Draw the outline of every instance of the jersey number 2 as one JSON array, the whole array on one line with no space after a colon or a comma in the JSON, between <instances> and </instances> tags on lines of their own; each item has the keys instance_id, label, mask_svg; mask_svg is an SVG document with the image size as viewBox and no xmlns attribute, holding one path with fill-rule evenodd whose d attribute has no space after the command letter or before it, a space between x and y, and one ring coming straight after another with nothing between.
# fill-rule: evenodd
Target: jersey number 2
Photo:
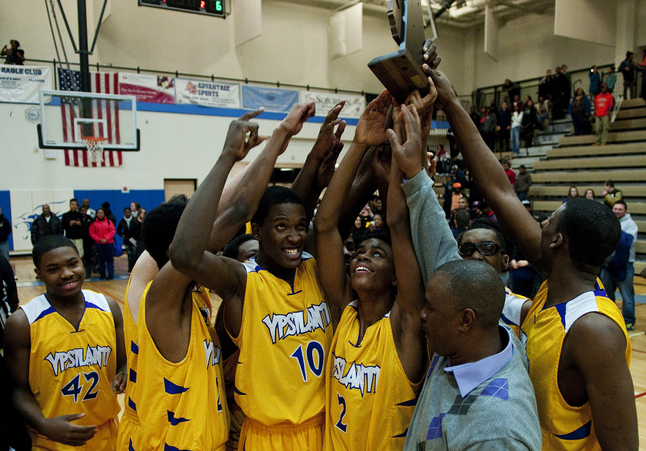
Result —
<instances>
[{"instance_id":1,"label":"jersey number 2","mask_svg":"<svg viewBox=\"0 0 646 451\"><path fill-rule=\"evenodd\" d=\"M60 390L63 396L74 396L74 402L78 402L78 397L83 389L83 387L80 383L80 378L81 374L78 374ZM84 401L97 398L98 390L93 392L99 381L99 376L97 372L93 371L89 373L83 373L86 384L90 382L90 386L81 401Z\"/></svg>"},{"instance_id":2,"label":"jersey number 2","mask_svg":"<svg viewBox=\"0 0 646 451\"><path fill-rule=\"evenodd\" d=\"M320 377L325 359L323 346L318 341L309 341L306 347L306 354L304 357L303 352L302 345L299 344L297 348L290 356L291 358L295 358L298 362L302 378L304 382L307 382L306 362L310 370L316 377ZM316 361L314 354L316 351Z\"/></svg>"},{"instance_id":3,"label":"jersey number 2","mask_svg":"<svg viewBox=\"0 0 646 451\"><path fill-rule=\"evenodd\" d=\"M347 411L347 406L346 401L343 396L337 393L338 400L338 404L342 407L342 410L338 421L335 425L335 427L342 431L342 432L347 433L347 424L344 424L343 421Z\"/></svg>"}]
</instances>

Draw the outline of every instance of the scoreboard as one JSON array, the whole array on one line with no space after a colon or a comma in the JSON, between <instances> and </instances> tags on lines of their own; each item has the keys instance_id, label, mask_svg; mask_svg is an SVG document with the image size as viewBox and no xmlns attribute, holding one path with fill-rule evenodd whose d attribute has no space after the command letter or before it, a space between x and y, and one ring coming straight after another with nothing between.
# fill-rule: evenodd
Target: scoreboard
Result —
<instances>
[{"instance_id":1,"label":"scoreboard","mask_svg":"<svg viewBox=\"0 0 646 451\"><path fill-rule=\"evenodd\" d=\"M138 0L139 6L146 6L179 11L194 13L226 18L225 0Z\"/></svg>"}]
</instances>

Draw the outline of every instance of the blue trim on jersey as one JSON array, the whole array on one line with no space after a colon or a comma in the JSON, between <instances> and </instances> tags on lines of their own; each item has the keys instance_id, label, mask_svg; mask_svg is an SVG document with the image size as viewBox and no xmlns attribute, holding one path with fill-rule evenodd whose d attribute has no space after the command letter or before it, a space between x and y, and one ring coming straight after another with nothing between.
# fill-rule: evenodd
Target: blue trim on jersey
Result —
<instances>
[{"instance_id":1,"label":"blue trim on jersey","mask_svg":"<svg viewBox=\"0 0 646 451\"><path fill-rule=\"evenodd\" d=\"M417 404L418 399L416 396L416 398L396 404L398 406L416 406Z\"/></svg>"},{"instance_id":2,"label":"blue trim on jersey","mask_svg":"<svg viewBox=\"0 0 646 451\"><path fill-rule=\"evenodd\" d=\"M236 386L234 386L234 392L239 395L246 395L246 393L244 393L238 390Z\"/></svg>"},{"instance_id":3,"label":"blue trim on jersey","mask_svg":"<svg viewBox=\"0 0 646 451\"><path fill-rule=\"evenodd\" d=\"M128 399L128 405L132 410L136 412L136 405L129 396Z\"/></svg>"},{"instance_id":4,"label":"blue trim on jersey","mask_svg":"<svg viewBox=\"0 0 646 451\"><path fill-rule=\"evenodd\" d=\"M180 417L176 417L174 412L167 410L167 413L168 421L172 426L176 426L184 422L187 422L191 420L189 419Z\"/></svg>"},{"instance_id":5,"label":"blue trim on jersey","mask_svg":"<svg viewBox=\"0 0 646 451\"><path fill-rule=\"evenodd\" d=\"M501 314L501 320L507 325L513 325L519 327L520 327L519 325L514 323L513 321L508 318L503 314Z\"/></svg>"},{"instance_id":6,"label":"blue trim on jersey","mask_svg":"<svg viewBox=\"0 0 646 451\"><path fill-rule=\"evenodd\" d=\"M299 292L294 292L293 283L291 287L292 289L292 293L287 293L287 296L295 295L300 293L303 291L301 290L297 291Z\"/></svg>"},{"instance_id":7,"label":"blue trim on jersey","mask_svg":"<svg viewBox=\"0 0 646 451\"><path fill-rule=\"evenodd\" d=\"M56 311L51 305L50 307L42 311L39 315L31 324L35 323L35 322L44 317L50 314L55 313L56 313Z\"/></svg>"},{"instance_id":8,"label":"blue trim on jersey","mask_svg":"<svg viewBox=\"0 0 646 451\"><path fill-rule=\"evenodd\" d=\"M131 352L134 354L138 354L139 348L137 344L135 342L131 341Z\"/></svg>"},{"instance_id":9,"label":"blue trim on jersey","mask_svg":"<svg viewBox=\"0 0 646 451\"><path fill-rule=\"evenodd\" d=\"M393 436L393 438L399 438L406 437L407 435L408 429L406 429L403 433Z\"/></svg>"},{"instance_id":10,"label":"blue trim on jersey","mask_svg":"<svg viewBox=\"0 0 646 451\"><path fill-rule=\"evenodd\" d=\"M589 436L591 432L591 420L589 422L576 430L567 434L561 435L556 435L557 438L564 440L579 440L585 438Z\"/></svg>"},{"instance_id":11,"label":"blue trim on jersey","mask_svg":"<svg viewBox=\"0 0 646 451\"><path fill-rule=\"evenodd\" d=\"M133 382L134 383L136 382L137 374L131 367L129 370L129 382Z\"/></svg>"},{"instance_id":12,"label":"blue trim on jersey","mask_svg":"<svg viewBox=\"0 0 646 451\"><path fill-rule=\"evenodd\" d=\"M129 442L128 451L135 451L133 446L132 445L132 441L130 438Z\"/></svg>"},{"instance_id":13,"label":"blue trim on jersey","mask_svg":"<svg viewBox=\"0 0 646 451\"><path fill-rule=\"evenodd\" d=\"M85 308L94 308L103 311L105 311L106 310L97 305L87 301L85 301Z\"/></svg>"},{"instance_id":14,"label":"blue trim on jersey","mask_svg":"<svg viewBox=\"0 0 646 451\"><path fill-rule=\"evenodd\" d=\"M182 450L176 447L169 445L166 443L164 443L164 451L191 451L189 450Z\"/></svg>"},{"instance_id":15,"label":"blue trim on jersey","mask_svg":"<svg viewBox=\"0 0 646 451\"><path fill-rule=\"evenodd\" d=\"M566 320L565 315L566 317L567 302L559 304L558 304L554 306L559 314L562 324L565 329L566 326Z\"/></svg>"},{"instance_id":16,"label":"blue trim on jersey","mask_svg":"<svg viewBox=\"0 0 646 451\"><path fill-rule=\"evenodd\" d=\"M596 281L595 286L594 294L595 296L604 297L608 297L605 289L601 288L598 281Z\"/></svg>"},{"instance_id":17,"label":"blue trim on jersey","mask_svg":"<svg viewBox=\"0 0 646 451\"><path fill-rule=\"evenodd\" d=\"M190 388L183 387L175 384L165 378L164 379L164 384L165 392L172 395L176 394L180 394L185 392Z\"/></svg>"}]
</instances>

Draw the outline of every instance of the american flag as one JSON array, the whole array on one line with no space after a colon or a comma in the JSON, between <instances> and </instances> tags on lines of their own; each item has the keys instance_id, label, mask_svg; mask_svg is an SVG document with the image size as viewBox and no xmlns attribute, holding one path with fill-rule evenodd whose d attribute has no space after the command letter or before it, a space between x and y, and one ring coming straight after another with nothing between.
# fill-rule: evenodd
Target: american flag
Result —
<instances>
[{"instance_id":1,"label":"american flag","mask_svg":"<svg viewBox=\"0 0 646 451\"><path fill-rule=\"evenodd\" d=\"M104 136L108 138L108 143L120 144L119 117L118 101L109 100L92 100L92 117L98 119L106 119L107 131L103 130L103 125L97 123L93 127L93 136ZM100 167L120 166L122 162L122 151L105 151L101 163L93 162L85 149L65 149L65 166ZM97 93L118 94L118 73L98 72L91 72L91 91ZM73 103L62 98L61 106L64 140L74 140L76 131L74 127L74 112ZM69 91L80 90L81 82L80 71L69 71L59 67L58 71L59 81L59 89Z\"/></svg>"}]
</instances>

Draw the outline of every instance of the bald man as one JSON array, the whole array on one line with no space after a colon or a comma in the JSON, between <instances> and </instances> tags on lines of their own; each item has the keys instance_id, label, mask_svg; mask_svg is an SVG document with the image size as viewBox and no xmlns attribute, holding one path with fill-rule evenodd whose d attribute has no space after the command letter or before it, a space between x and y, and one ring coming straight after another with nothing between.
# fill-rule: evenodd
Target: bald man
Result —
<instances>
[{"instance_id":1,"label":"bald man","mask_svg":"<svg viewBox=\"0 0 646 451\"><path fill-rule=\"evenodd\" d=\"M505 300L505 290L497 272L485 262L472 260L456 260L440 266L428 282L421 316L429 348L433 356L424 386L420 395L407 436L405 447L406 451L429 450L497 449L516 450L540 450L542 443L536 403L523 347L510 328L498 325Z\"/></svg>"}]
</instances>

